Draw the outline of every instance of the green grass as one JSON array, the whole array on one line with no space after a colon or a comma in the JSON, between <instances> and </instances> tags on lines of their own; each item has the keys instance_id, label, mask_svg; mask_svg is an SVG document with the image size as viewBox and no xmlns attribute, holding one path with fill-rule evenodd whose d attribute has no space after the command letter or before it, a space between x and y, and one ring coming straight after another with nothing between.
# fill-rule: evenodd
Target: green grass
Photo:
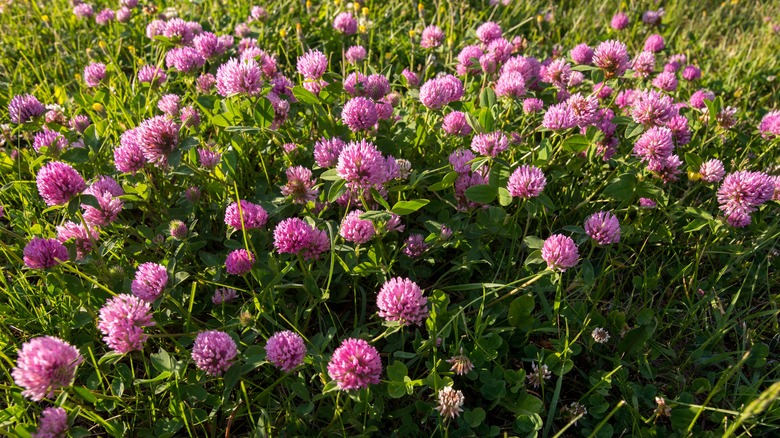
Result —
<instances>
[{"instance_id":1,"label":"green grass","mask_svg":"<svg viewBox=\"0 0 780 438\"><path fill-rule=\"evenodd\" d=\"M328 88L317 97L296 86L287 123L272 131L267 99L198 94L193 77L169 70L169 80L159 91L138 85L134 76L144 63L165 67L165 53L172 43L146 38L145 25L154 17L136 9L130 22L101 25L74 17L68 1L14 2L0 16L0 123L8 123L8 102L17 94L32 93L45 104L60 103L66 115L87 114L94 124L82 137L55 125L71 140L82 139L87 149L62 154L88 181L98 175L112 175L128 194L118 221L102 229L98 248L83 261L69 261L46 271L24 268L23 249L33 236L53 237L64 220L81 221L78 199L69 206L47 208L35 187L35 174L52 157L36 153L30 145L40 122L4 129L5 149L0 152L0 265L0 435L30 436L44 407L58 405L68 410L72 436L296 436L300 435L489 436L750 436L775 434L780 420L778 401L778 308L780 237L777 200L762 205L746 229L727 226L717 205L717 184L705 184L696 176L701 160L722 159L728 172L748 170L780 175L778 140L763 139L756 128L763 115L777 108L780 35L772 30L780 10L773 2L563 2L515 1L511 6L488 6L486 2L366 2L366 30L347 38L334 32L330 23L346 4L281 1L268 4L269 20L250 25L259 47L276 56L280 71L299 85L295 59L313 47L329 55ZM558 44L564 57L576 44L619 38L633 57L653 32L665 36L667 48L657 56L657 71L671 54L682 53L703 70L700 82L682 81L672 96L683 103L698 87L715 91L720 105L737 107L738 124L731 130L705 123L697 110L686 110L694 140L676 151L684 160L679 181L664 184L630 153L640 131L629 118L618 123L619 152L608 162L593 154L592 137L539 130L541 115L524 115L520 102L494 98L489 79L466 77L464 99L447 107L468 113L476 129L519 133L524 140L485 165L492 169L486 186L488 207L457 210L448 154L471 141L441 133L442 111L427 110L400 77L404 68L414 69L424 82L440 72L454 73L460 49L476 42L475 29L488 19L500 23L507 38L522 36L526 41L525 55L545 59ZM358 248L338 236L339 224L349 209L329 201L339 195L340 177L313 166L312 148L322 136L372 140L384 154L411 161L412 176L388 184L386 199L362 204L379 229L397 202L423 199L430 202L404 215L405 232L382 234ZM150 166L135 175L117 173L112 156L122 133L159 113L155 102L164 93L176 93L201 112L202 125L182 130L178 154L167 171ZM172 276L162 297L153 305L155 325L142 352L112 354L96 327L98 311L113 294L128 293L137 265L149 261L164 264ZM25 400L11 375L22 343L43 335L57 336L77 347L85 359L72 385L47 402ZM396 123L381 121L377 133L351 133L341 121L342 78L353 71L385 74L400 97ZM326 371L331 354L349 336L368 340L382 355L382 382L362 391L340 392ZM399 327L378 318L375 297L385 280L408 276L424 289L431 315L423 327ZM332 249L313 262L274 251L273 226L289 216L304 217L330 236ZM249 15L250 3L207 1L156 3L158 12L175 5L179 16L217 34L229 34ZM196 369L190 357L194 337L201 330L225 330L239 343L240 359L222 377L211 377ZM265 360L264 342L278 330L294 330L307 341L306 363L286 375ZM497 190L520 164L535 164L548 176L543 197L504 203ZM291 164L315 169L323 208L295 205L279 193ZM546 270L538 249L553 232L571 236L579 244L580 263L562 274ZM225 207L239 198L262 204L270 216L265 230L230 230L224 224ZM600 209L612 211L621 221L621 243L597 247L584 235L583 220ZM464 413L447 422L435 411L437 391L448 384L464 393ZM225 255L235 248L250 248L258 260L250 274L238 278L224 272ZM83 85L83 68L93 61L109 64L108 85L93 90ZM438 24L446 34L444 46L428 53L419 48L419 35L427 24ZM218 148L223 158L213 173L199 167L195 148L208 144ZM423 234L432 248L417 260L402 254L409 233ZM366 46L369 61L358 67L342 64L342 51L355 43ZM447 361L462 349L475 366L466 376L454 375ZM241 299L220 307L210 303L215 287L235 287ZM538 388L528 384L533 362L547 365L553 376ZM666 12L660 29L642 25L641 12L662 6ZM628 30L610 30L609 18L620 8L632 18ZM191 230L184 241L167 236L170 220L183 220ZM611 80L614 90L651 87L633 79ZM611 340L600 345L590 336L595 327L607 328ZM192 204L182 193L192 185L202 188L201 200ZM586 70L582 93L589 93L599 73ZM579 417L561 409L576 402L588 409ZM640 196L656 199L657 209L638 208ZM550 88L534 92L550 105L556 94ZM449 240L438 238L442 223L455 231ZM590 150L581 157L572 138L586 142ZM213 73L233 52L203 68ZM658 411L656 397L663 397L671 412ZM299 144L297 153L284 153L285 142Z\"/></svg>"}]
</instances>

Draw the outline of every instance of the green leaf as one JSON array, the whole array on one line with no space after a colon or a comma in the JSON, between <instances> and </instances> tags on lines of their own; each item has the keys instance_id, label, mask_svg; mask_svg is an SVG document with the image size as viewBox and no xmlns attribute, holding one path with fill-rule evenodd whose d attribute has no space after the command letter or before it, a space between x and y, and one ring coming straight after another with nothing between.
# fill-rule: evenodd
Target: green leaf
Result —
<instances>
[{"instance_id":1,"label":"green leaf","mask_svg":"<svg viewBox=\"0 0 780 438\"><path fill-rule=\"evenodd\" d=\"M626 133L626 139L630 139L636 137L640 135L644 132L644 126L640 124L632 123L628 125L627 124Z\"/></svg>"},{"instance_id":2,"label":"green leaf","mask_svg":"<svg viewBox=\"0 0 780 438\"><path fill-rule=\"evenodd\" d=\"M404 382L404 377L407 377L408 373L408 370L404 363L400 361L395 361L393 364L387 367L387 372L388 378L392 381Z\"/></svg>"},{"instance_id":3,"label":"green leaf","mask_svg":"<svg viewBox=\"0 0 780 438\"><path fill-rule=\"evenodd\" d=\"M346 180L340 179L333 183L328 193L328 201L332 203L336 201L346 190Z\"/></svg>"},{"instance_id":4,"label":"green leaf","mask_svg":"<svg viewBox=\"0 0 780 438\"><path fill-rule=\"evenodd\" d=\"M382 196L380 192L374 188L370 188L370 192L375 201L378 203L387 210L390 210L389 204L387 202Z\"/></svg>"},{"instance_id":5,"label":"green leaf","mask_svg":"<svg viewBox=\"0 0 780 438\"><path fill-rule=\"evenodd\" d=\"M388 394L391 398L400 398L408 394L407 393L406 386L404 382L390 381L387 386Z\"/></svg>"},{"instance_id":6,"label":"green leaf","mask_svg":"<svg viewBox=\"0 0 780 438\"><path fill-rule=\"evenodd\" d=\"M400 201L395 204L391 210L394 213L401 216L410 214L418 210L428 204L430 201L426 199L415 199L417 200L405 201Z\"/></svg>"},{"instance_id":7,"label":"green leaf","mask_svg":"<svg viewBox=\"0 0 780 438\"><path fill-rule=\"evenodd\" d=\"M173 372L175 369L175 362L164 349L160 348L158 352L150 355L150 357L153 367L160 372Z\"/></svg>"},{"instance_id":8,"label":"green leaf","mask_svg":"<svg viewBox=\"0 0 780 438\"><path fill-rule=\"evenodd\" d=\"M464 413L464 420L473 428L474 428L482 424L486 417L486 413L484 409L480 407L470 410L469 410Z\"/></svg>"},{"instance_id":9,"label":"green leaf","mask_svg":"<svg viewBox=\"0 0 780 438\"><path fill-rule=\"evenodd\" d=\"M479 117L479 122L482 127L488 132L492 131L494 126L495 120L494 116L490 108L483 107L480 112Z\"/></svg>"},{"instance_id":10,"label":"green leaf","mask_svg":"<svg viewBox=\"0 0 780 438\"><path fill-rule=\"evenodd\" d=\"M684 157L685 161L691 171L698 172L703 162L700 154L686 153L685 152Z\"/></svg>"},{"instance_id":11,"label":"green leaf","mask_svg":"<svg viewBox=\"0 0 780 438\"><path fill-rule=\"evenodd\" d=\"M98 399L90 390L84 387L80 386L73 386L72 388L73 392L86 402L92 404L94 404Z\"/></svg>"},{"instance_id":12,"label":"green leaf","mask_svg":"<svg viewBox=\"0 0 780 438\"><path fill-rule=\"evenodd\" d=\"M563 149L573 153L579 153L584 151L589 147L590 142L586 136L579 134L570 137L563 141Z\"/></svg>"},{"instance_id":13,"label":"green leaf","mask_svg":"<svg viewBox=\"0 0 780 438\"><path fill-rule=\"evenodd\" d=\"M319 98L315 95L301 86L297 85L292 88L293 94L297 100L304 103L311 104L319 104Z\"/></svg>"},{"instance_id":14,"label":"green leaf","mask_svg":"<svg viewBox=\"0 0 780 438\"><path fill-rule=\"evenodd\" d=\"M60 157L64 161L80 164L85 163L89 161L89 155L90 149L83 147L78 148L73 148L69 149L63 153Z\"/></svg>"},{"instance_id":15,"label":"green leaf","mask_svg":"<svg viewBox=\"0 0 780 438\"><path fill-rule=\"evenodd\" d=\"M492 88L487 87L482 90L479 97L480 99L480 107L487 108L491 108L495 105L496 101L496 95Z\"/></svg>"},{"instance_id":16,"label":"green leaf","mask_svg":"<svg viewBox=\"0 0 780 438\"><path fill-rule=\"evenodd\" d=\"M694 232L700 230L709 224L709 221L704 219L695 219L686 225L684 229L684 233L689 233Z\"/></svg>"},{"instance_id":17,"label":"green leaf","mask_svg":"<svg viewBox=\"0 0 780 438\"><path fill-rule=\"evenodd\" d=\"M523 242L531 249L540 249L542 248L544 244L544 240L539 238L535 236L529 236L531 235L524 237Z\"/></svg>"},{"instance_id":18,"label":"green leaf","mask_svg":"<svg viewBox=\"0 0 780 438\"><path fill-rule=\"evenodd\" d=\"M544 260L541 255L541 251L539 250L535 250L528 255L524 263L525 266L544 263Z\"/></svg>"},{"instance_id":19,"label":"green leaf","mask_svg":"<svg viewBox=\"0 0 780 438\"><path fill-rule=\"evenodd\" d=\"M511 204L513 200L512 196L511 195L507 189L503 187L499 187L498 190L498 194L499 204L502 206L507 206Z\"/></svg>"},{"instance_id":20,"label":"green leaf","mask_svg":"<svg viewBox=\"0 0 780 438\"><path fill-rule=\"evenodd\" d=\"M336 170L337 169L328 169L328 170L322 173L318 178L327 181L336 181L341 179Z\"/></svg>"},{"instance_id":21,"label":"green leaf","mask_svg":"<svg viewBox=\"0 0 780 438\"><path fill-rule=\"evenodd\" d=\"M636 185L636 178L633 174L625 173L620 176L604 189L604 195L615 198L620 201L629 201L633 196L634 188Z\"/></svg>"},{"instance_id":22,"label":"green leaf","mask_svg":"<svg viewBox=\"0 0 780 438\"><path fill-rule=\"evenodd\" d=\"M488 185L476 185L468 188L465 193L467 199L477 203L484 204L488 204L496 198L497 194L497 190L495 187Z\"/></svg>"},{"instance_id":23,"label":"green leaf","mask_svg":"<svg viewBox=\"0 0 780 438\"><path fill-rule=\"evenodd\" d=\"M507 317L509 324L514 327L526 327L533 323L533 319L531 316L535 306L534 298L530 295L522 295L511 302Z\"/></svg>"}]
</instances>

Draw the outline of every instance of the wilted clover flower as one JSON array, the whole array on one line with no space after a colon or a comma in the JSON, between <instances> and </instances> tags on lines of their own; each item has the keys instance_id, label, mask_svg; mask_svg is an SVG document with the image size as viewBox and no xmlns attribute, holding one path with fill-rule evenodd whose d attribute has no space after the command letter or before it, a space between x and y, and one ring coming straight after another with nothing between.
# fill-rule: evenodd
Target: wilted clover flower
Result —
<instances>
[{"instance_id":1,"label":"wilted clover flower","mask_svg":"<svg viewBox=\"0 0 780 438\"><path fill-rule=\"evenodd\" d=\"M367 342L361 339L350 338L343 341L341 345L335 350L331 359L328 364L328 373L331 378L336 381L339 389L347 391L366 388L371 384L379 384L382 371L382 364L377 350Z\"/></svg>"},{"instance_id":2,"label":"wilted clover flower","mask_svg":"<svg viewBox=\"0 0 780 438\"><path fill-rule=\"evenodd\" d=\"M425 242L424 236L420 234L412 234L406 239L403 251L404 254L412 258L417 258L423 255L423 253L430 247Z\"/></svg>"},{"instance_id":3,"label":"wilted clover flower","mask_svg":"<svg viewBox=\"0 0 780 438\"><path fill-rule=\"evenodd\" d=\"M22 395L34 401L39 401L45 398L54 396L55 391L71 385L74 379L77 367L84 361L77 348L56 337L48 336L43 336L31 340L23 344L18 353L17 365L11 373L15 383L24 389Z\"/></svg>"},{"instance_id":4,"label":"wilted clover flower","mask_svg":"<svg viewBox=\"0 0 780 438\"><path fill-rule=\"evenodd\" d=\"M38 173L36 177L36 182L39 193L48 206L61 205L67 203L70 199L83 191L86 187L86 183L79 173L68 164L61 162L50 162L43 167Z\"/></svg>"},{"instance_id":5,"label":"wilted clover flower","mask_svg":"<svg viewBox=\"0 0 780 438\"><path fill-rule=\"evenodd\" d=\"M721 160L715 159L711 159L701 164L699 172L705 182L712 183L721 181L725 175L725 171L724 166Z\"/></svg>"},{"instance_id":6,"label":"wilted clover flower","mask_svg":"<svg viewBox=\"0 0 780 438\"><path fill-rule=\"evenodd\" d=\"M236 94L243 94L252 96L260 93L262 84L262 72L260 67L256 61L252 59L242 61L235 58L232 58L219 67L216 76L216 86L220 95L225 96Z\"/></svg>"},{"instance_id":7,"label":"wilted clover flower","mask_svg":"<svg viewBox=\"0 0 780 438\"><path fill-rule=\"evenodd\" d=\"M274 246L279 253L300 254L306 259L314 259L319 258L320 254L330 249L330 241L326 232L313 228L300 218L288 218L278 224L274 231Z\"/></svg>"},{"instance_id":8,"label":"wilted clover flower","mask_svg":"<svg viewBox=\"0 0 780 438\"><path fill-rule=\"evenodd\" d=\"M98 322L98 328L104 336L103 339L111 349L121 354L127 353L131 351L141 350L148 337L144 332L142 328L154 325L150 303L135 296L127 294L120 294L108 300L100 310Z\"/></svg>"},{"instance_id":9,"label":"wilted clover flower","mask_svg":"<svg viewBox=\"0 0 780 438\"><path fill-rule=\"evenodd\" d=\"M535 361L532 361L532 372L527 375L528 384L535 388L540 387L545 380L549 380L552 375L547 365L543 365L539 366Z\"/></svg>"},{"instance_id":10,"label":"wilted clover flower","mask_svg":"<svg viewBox=\"0 0 780 438\"><path fill-rule=\"evenodd\" d=\"M590 216L585 220L584 227L587 235L593 239L600 245L609 245L619 242L620 238L620 226L617 217L610 212L601 211Z\"/></svg>"},{"instance_id":11,"label":"wilted clover flower","mask_svg":"<svg viewBox=\"0 0 780 438\"><path fill-rule=\"evenodd\" d=\"M43 410L40 418L38 427L35 432L30 436L33 438L65 438L69 428L68 423L68 416L66 410L60 407L48 407Z\"/></svg>"},{"instance_id":12,"label":"wilted clover flower","mask_svg":"<svg viewBox=\"0 0 780 438\"><path fill-rule=\"evenodd\" d=\"M71 221L67 221L62 225L57 227L57 240L63 243L72 240L76 248L76 260L82 260L88 253L92 251L94 244L99 238L99 231L93 227L85 228L83 224L77 223Z\"/></svg>"},{"instance_id":13,"label":"wilted clover flower","mask_svg":"<svg viewBox=\"0 0 780 438\"><path fill-rule=\"evenodd\" d=\"M385 282L377 295L377 305L379 309L378 315L388 321L397 321L403 325L422 325L424 321L428 318L429 312L427 306L427 298L424 297L422 289L414 282L407 278L395 277Z\"/></svg>"},{"instance_id":14,"label":"wilted clover flower","mask_svg":"<svg viewBox=\"0 0 780 438\"><path fill-rule=\"evenodd\" d=\"M602 344L607 342L610 338L610 335L607 330L606 330L602 328L598 327L593 330L591 335L595 342Z\"/></svg>"},{"instance_id":15,"label":"wilted clover flower","mask_svg":"<svg viewBox=\"0 0 780 438\"><path fill-rule=\"evenodd\" d=\"M230 252L227 257L225 264L227 273L233 275L244 275L250 272L256 259L252 253L244 249L238 249Z\"/></svg>"},{"instance_id":16,"label":"wilted clover flower","mask_svg":"<svg viewBox=\"0 0 780 438\"><path fill-rule=\"evenodd\" d=\"M507 149L509 145L509 140L501 131L496 131L490 133L478 134L473 137L471 144L471 149L475 152L487 157L495 157L499 154Z\"/></svg>"},{"instance_id":17,"label":"wilted clover flower","mask_svg":"<svg viewBox=\"0 0 780 438\"><path fill-rule=\"evenodd\" d=\"M237 291L232 288L222 287L224 288L217 288L214 293L212 297L212 303L217 305L229 302L237 298L238 296Z\"/></svg>"},{"instance_id":18,"label":"wilted clover flower","mask_svg":"<svg viewBox=\"0 0 780 438\"><path fill-rule=\"evenodd\" d=\"M138 266L134 279L131 284L131 290L134 295L150 303L155 301L160 295L169 281L169 277L166 270L165 266L151 262L147 262Z\"/></svg>"},{"instance_id":19,"label":"wilted clover flower","mask_svg":"<svg viewBox=\"0 0 780 438\"><path fill-rule=\"evenodd\" d=\"M261 228L267 223L268 214L262 206L243 200L238 203L231 203L226 209L224 222L228 225L236 229L242 229L242 217L243 219L243 228L248 229L256 229ZM239 204L240 202L240 214L239 211Z\"/></svg>"},{"instance_id":20,"label":"wilted clover flower","mask_svg":"<svg viewBox=\"0 0 780 438\"><path fill-rule=\"evenodd\" d=\"M192 351L192 358L198 368L210 375L215 376L223 374L233 363L234 359L238 353L237 346L233 340L227 333L217 330L200 332L195 339Z\"/></svg>"},{"instance_id":21,"label":"wilted clover flower","mask_svg":"<svg viewBox=\"0 0 780 438\"><path fill-rule=\"evenodd\" d=\"M457 375L464 375L471 371L474 367L470 359L465 355L462 346L459 355L456 355L445 361L451 364L451 370Z\"/></svg>"},{"instance_id":22,"label":"wilted clover flower","mask_svg":"<svg viewBox=\"0 0 780 438\"><path fill-rule=\"evenodd\" d=\"M563 414L566 422L574 421L575 426L577 422L575 419L579 418L587 414L587 410L585 406L577 402L573 402L567 406L561 407L561 411Z\"/></svg>"},{"instance_id":23,"label":"wilted clover flower","mask_svg":"<svg viewBox=\"0 0 780 438\"><path fill-rule=\"evenodd\" d=\"M365 130L370 130L379 120L376 105L373 101L364 97L354 97L345 104L342 111L342 119L347 126L354 132Z\"/></svg>"},{"instance_id":24,"label":"wilted clover flower","mask_svg":"<svg viewBox=\"0 0 780 438\"><path fill-rule=\"evenodd\" d=\"M32 269L48 269L68 260L68 253L67 249L61 242L56 239L47 239L39 237L34 237L25 247L23 253L23 259L26 266Z\"/></svg>"},{"instance_id":25,"label":"wilted clover flower","mask_svg":"<svg viewBox=\"0 0 780 438\"><path fill-rule=\"evenodd\" d=\"M316 182L312 175L312 171L302 166L295 166L287 169L286 174L288 181L281 189L282 194L291 198L296 203L301 204L305 204L310 201L315 201L320 189L314 188Z\"/></svg>"},{"instance_id":26,"label":"wilted clover flower","mask_svg":"<svg viewBox=\"0 0 780 438\"><path fill-rule=\"evenodd\" d=\"M265 347L267 360L279 368L286 372L290 372L303 363L306 353L306 347L304 341L300 335L288 330L277 332L268 339Z\"/></svg>"},{"instance_id":27,"label":"wilted clover flower","mask_svg":"<svg viewBox=\"0 0 780 438\"><path fill-rule=\"evenodd\" d=\"M554 234L545 240L541 252L542 257L548 265L548 269L555 271L563 272L577 264L579 259L579 253L575 242L569 237L559 234Z\"/></svg>"},{"instance_id":28,"label":"wilted clover flower","mask_svg":"<svg viewBox=\"0 0 780 438\"><path fill-rule=\"evenodd\" d=\"M594 51L592 61L595 66L603 70L606 78L618 77L622 76L629 67L629 56L625 45L619 41L615 40L608 40L599 44Z\"/></svg>"},{"instance_id":29,"label":"wilted clover flower","mask_svg":"<svg viewBox=\"0 0 780 438\"><path fill-rule=\"evenodd\" d=\"M465 400L463 394L460 390L454 390L450 385L441 389L438 393L438 404L435 410L438 411L441 416L446 419L453 419L458 416L463 412L462 406L463 406Z\"/></svg>"}]
</instances>

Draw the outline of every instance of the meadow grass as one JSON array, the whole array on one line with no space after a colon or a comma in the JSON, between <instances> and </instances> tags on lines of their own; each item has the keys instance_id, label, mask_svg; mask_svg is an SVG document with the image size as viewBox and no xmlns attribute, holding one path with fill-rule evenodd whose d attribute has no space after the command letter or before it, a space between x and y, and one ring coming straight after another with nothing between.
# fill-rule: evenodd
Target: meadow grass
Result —
<instances>
[{"instance_id":1,"label":"meadow grass","mask_svg":"<svg viewBox=\"0 0 780 438\"><path fill-rule=\"evenodd\" d=\"M728 172L757 171L780 176L778 139L762 136L757 126L767 112L778 109L778 6L772 2L511 2L507 5L462 1L353 3L281 1L264 4L269 17L249 23L249 34L294 84L287 120L276 125L267 82L257 97L197 91L196 77L237 56L235 46L191 75L167 67L166 54L177 42L146 35L146 25L160 13L174 13L218 35L230 34L250 16L251 3L218 1L148 2L133 9L130 22L101 25L75 16L69 1L7 3L0 17L0 119L5 150L0 151L0 259L4 275L0 276L0 434L30 437L45 406L59 406L67 410L71 436L268 436L285 435L500 436L751 436L778 433L778 305L780 236L777 199L756 209L747 228L727 224L716 196L720 183L703 183L699 169L704 160L719 158ZM607 161L598 154L599 129L552 131L540 128L543 114L525 114L521 99L498 98L494 90L498 74L463 74L464 97L438 110L421 105L421 92L402 77L403 69L415 70L423 83L444 72L454 75L460 50L477 43L476 28L488 20L499 23L508 41L519 36L515 53L544 60L554 54L567 59L574 45L620 39L633 59L653 32L663 36L667 47L655 56L657 73L671 54L682 54L703 72L700 81L680 81L671 98L684 103L700 87L715 92L706 112L736 108L736 126L720 126L697 109L684 109L693 139L676 147L682 162L676 181L663 182L631 152L646 128L615 106L618 90L652 88L648 79L610 79L614 94L600 103L614 109L618 152ZM82 195L61 206L46 206L36 186L36 174L49 161L68 161L88 182L107 174L122 185L124 206L117 220L101 228L93 252L76 262L73 242L67 243L71 259L47 270L25 268L24 248L34 236L54 237L65 220L85 224L83 203L94 206L97 199ZM111 350L97 326L101 308L112 296L129 293L139 263L162 263L170 277L163 293L151 306L154 323L143 349L121 354ZM156 101L171 92L200 112L201 125L182 128L168 167L146 166L137 173L118 172L113 159L122 134L161 112ZM343 173L314 165L313 150L322 137L372 141L382 154L411 162L411 175L387 182L346 205L335 202L347 190ZM76 346L84 359L72 383L41 402L30 401L12 375L22 344L49 334ZM397 96L391 120L379 120L377 130L352 132L342 120L345 76L355 72L385 75ZM13 97L27 93L92 121L82 135L57 122L46 125L85 147L39 154L31 146L44 121L11 124L8 108ZM362 338L377 349L382 363L381 381L359 390L341 391L327 368L334 352L346 338ZM515 133L521 138L497 157L477 157L470 166L489 170L481 181L460 195L448 156L458 148L468 149L476 132ZM384 320L377 313L377 292L393 277L410 278L423 289L429 315L420 326ZM223 375L211 376L197 367L191 356L195 336L206 329L227 332L238 346L239 355ZM317 258L281 253L273 229L288 217L299 217L328 235L328 249ZM287 374L269 362L264 346L274 332L294 331L306 342L305 362ZM548 181L541 196L525 200L510 198L504 189L513 170L524 164L539 166ZM298 205L279 191L287 181L285 170L298 164L313 170L319 191L316 201ZM548 268L541 252L544 241L556 232L575 239L579 263L562 273ZM584 220L599 210L611 211L621 223L619 243L597 246L584 231ZM307 92L295 64L312 48L329 57L324 91ZM270 219L260 230L225 225L225 208L242 198L262 206ZM339 235L343 218L358 206L378 233L368 243L356 245ZM468 137L446 136L441 127L443 114L463 110L475 132ZM450 386L464 395L463 411L448 419L435 410L442 388ZM257 259L247 275L229 275L224 264L229 251L250 250ZM140 84L135 75L143 65L157 65L168 72L168 81L158 88ZM335 15L351 10L361 25L357 35L345 36L332 29ZM428 51L419 45L421 31L433 23L445 31L443 46ZM84 67L93 62L108 64L107 77L99 88L84 85ZM587 96L604 77L599 69L584 68L584 83L571 89ZM533 90L529 82L527 97L540 97L548 109L560 92L546 83ZM344 62L344 50L358 43L366 48L367 60L355 66ZM429 247L418 257L408 256L408 236L420 233ZM214 306L211 295L223 286L237 290L238 300ZM222 154L213 170L203 167L197 151L205 146ZM658 28L642 24L642 13L663 7L665 14ZM629 28L616 32L608 23L618 10L630 16ZM474 367L460 376L447 360L463 354ZM174 219L189 227L184 238L169 235ZM386 229L393 212L406 228L397 233ZM601 344L592 337L595 328L605 328L611 338ZM653 198L656 208L640 207L639 198ZM191 186L200 188L198 200L184 194ZM95 12L118 5L101 2Z\"/></svg>"}]
</instances>

